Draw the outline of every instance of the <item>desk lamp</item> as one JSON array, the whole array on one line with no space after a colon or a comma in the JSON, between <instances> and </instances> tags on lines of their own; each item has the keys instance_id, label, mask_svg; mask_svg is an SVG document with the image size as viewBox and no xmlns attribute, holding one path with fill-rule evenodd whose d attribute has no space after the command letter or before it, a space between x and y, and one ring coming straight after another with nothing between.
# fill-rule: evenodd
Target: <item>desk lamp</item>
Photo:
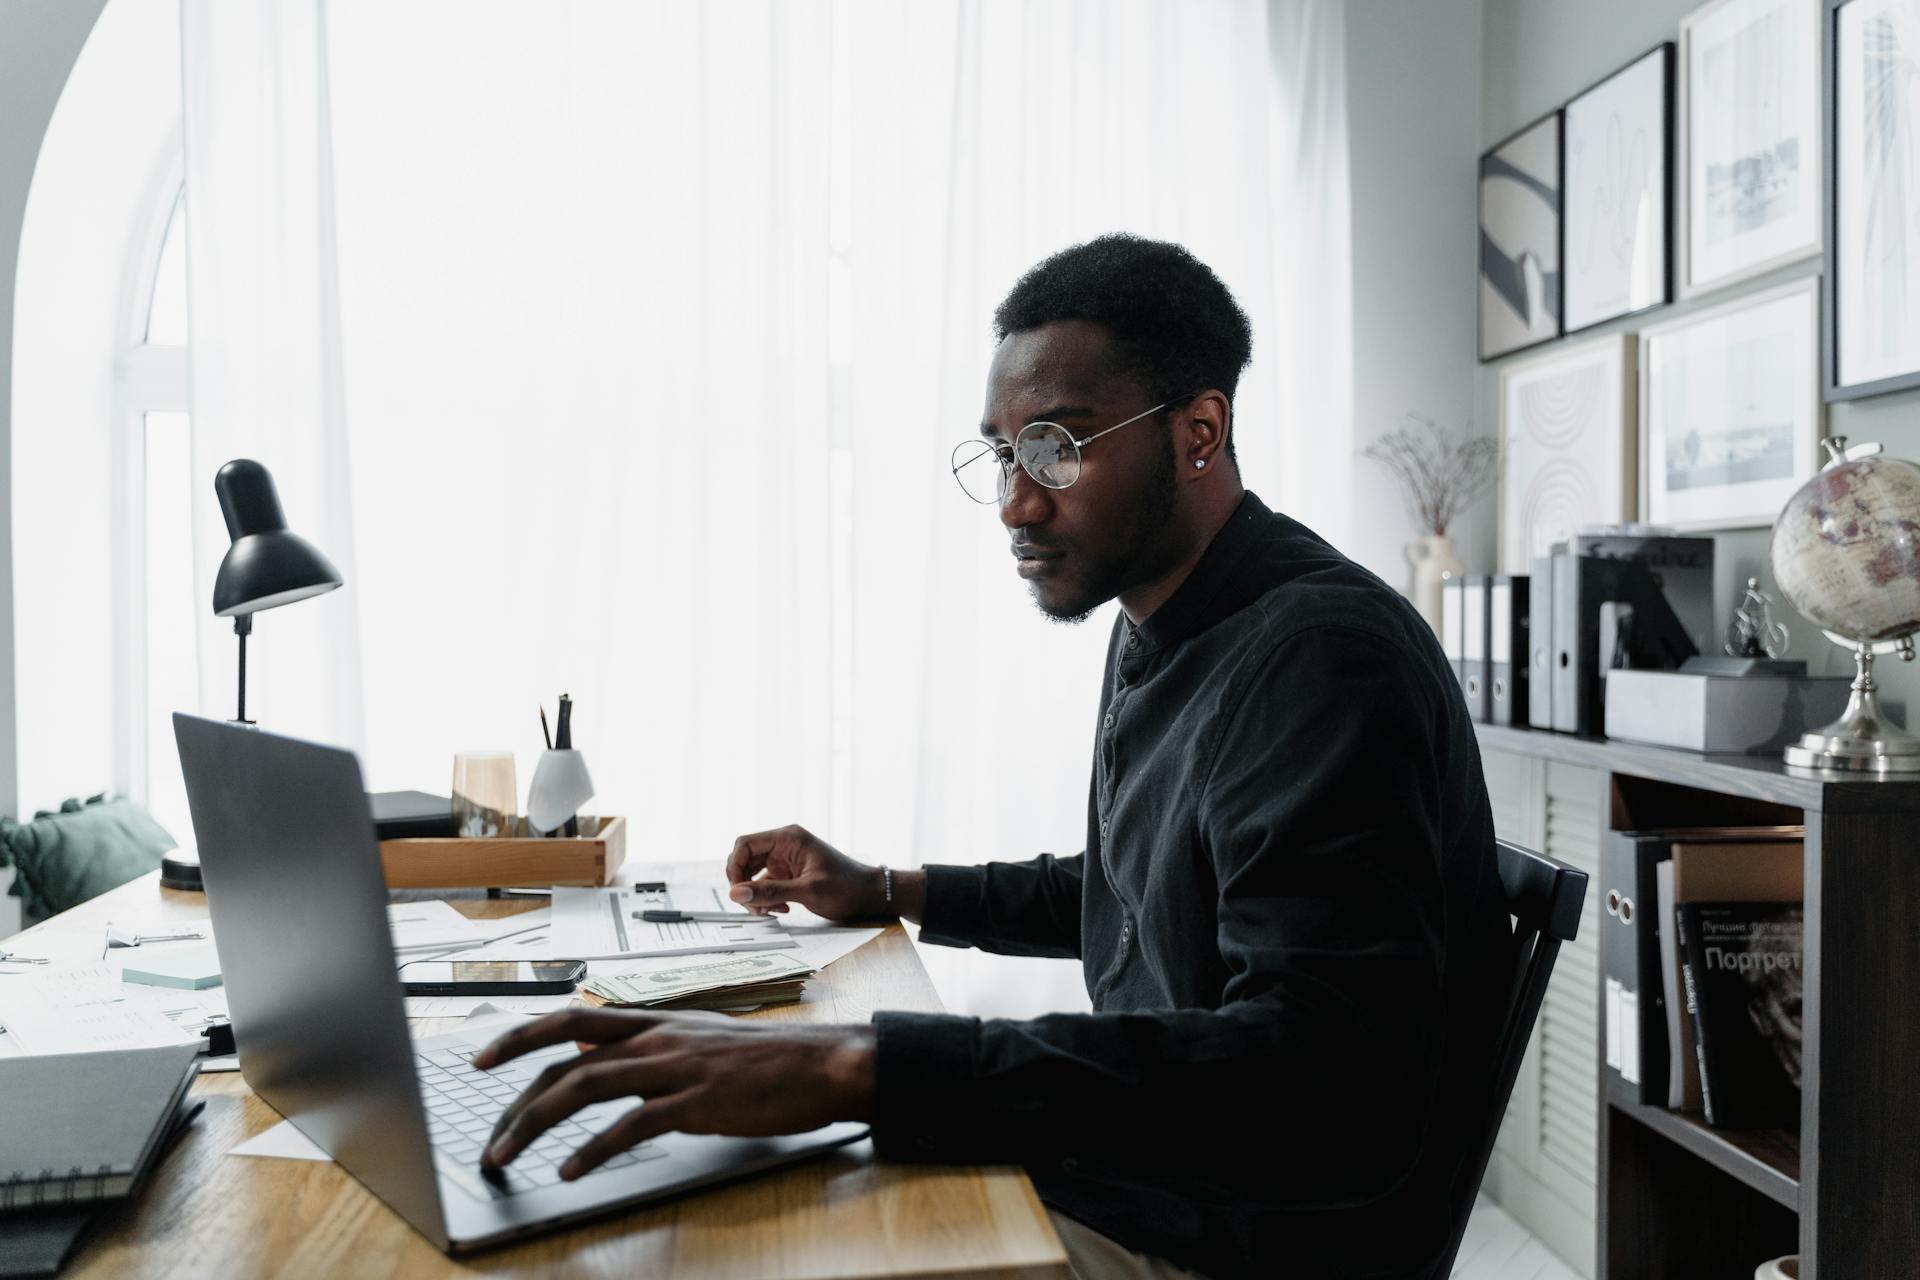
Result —
<instances>
[{"instance_id":1,"label":"desk lamp","mask_svg":"<svg viewBox=\"0 0 1920 1280\"><path fill-rule=\"evenodd\" d=\"M216 616L233 618L239 643L239 667L237 723L250 724L245 714L247 636L252 632L252 614L328 592L342 585L340 572L311 543L289 531L271 475L263 465L245 458L228 462L216 475L215 488L232 543L216 576L213 605Z\"/></svg>"},{"instance_id":2,"label":"desk lamp","mask_svg":"<svg viewBox=\"0 0 1920 1280\"><path fill-rule=\"evenodd\" d=\"M233 618L239 644L238 705L234 723L253 724L245 716L247 638L252 630L252 614L330 591L342 585L340 572L311 543L289 531L270 472L258 462L239 458L224 465L216 475L215 488L232 543L216 575L213 602L215 616ZM161 884L177 889L200 890L202 886L197 853L178 848L162 859Z\"/></svg>"}]
</instances>

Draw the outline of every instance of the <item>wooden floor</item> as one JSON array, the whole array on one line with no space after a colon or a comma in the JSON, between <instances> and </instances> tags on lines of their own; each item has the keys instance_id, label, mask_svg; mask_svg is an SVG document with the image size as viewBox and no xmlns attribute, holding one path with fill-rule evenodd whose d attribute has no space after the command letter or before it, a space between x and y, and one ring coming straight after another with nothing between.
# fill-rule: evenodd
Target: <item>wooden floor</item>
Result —
<instances>
[{"instance_id":1,"label":"wooden floor","mask_svg":"<svg viewBox=\"0 0 1920 1280\"><path fill-rule=\"evenodd\" d=\"M1580 1274L1549 1250L1495 1203L1483 1197L1478 1198L1453 1268L1453 1280L1581 1280Z\"/></svg>"}]
</instances>

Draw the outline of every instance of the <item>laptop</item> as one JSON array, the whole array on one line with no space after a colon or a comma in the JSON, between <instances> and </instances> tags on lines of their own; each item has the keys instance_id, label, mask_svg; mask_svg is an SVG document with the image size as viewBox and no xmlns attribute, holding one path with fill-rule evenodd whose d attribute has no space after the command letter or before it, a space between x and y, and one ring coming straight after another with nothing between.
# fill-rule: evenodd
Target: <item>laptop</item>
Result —
<instances>
[{"instance_id":1,"label":"laptop","mask_svg":"<svg viewBox=\"0 0 1920 1280\"><path fill-rule=\"evenodd\" d=\"M800 1135L758 1139L672 1134L651 1139L573 1183L560 1182L557 1168L573 1148L639 1103L633 1098L594 1105L544 1136L496 1180L480 1177L476 1159L498 1113L544 1067L576 1052L562 1045L480 1073L468 1061L487 1038L456 1034L411 1040L387 919L388 894L359 764L351 752L179 713L175 730L242 1073L250 1087L437 1247L459 1253L792 1163L867 1136L866 1125L842 1122Z\"/></svg>"}]
</instances>

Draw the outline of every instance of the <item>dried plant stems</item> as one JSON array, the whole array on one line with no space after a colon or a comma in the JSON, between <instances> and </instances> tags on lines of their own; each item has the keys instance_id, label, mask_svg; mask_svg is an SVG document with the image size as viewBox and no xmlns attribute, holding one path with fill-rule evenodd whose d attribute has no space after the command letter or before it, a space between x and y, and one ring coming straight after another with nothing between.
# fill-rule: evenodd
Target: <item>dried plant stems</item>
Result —
<instances>
[{"instance_id":1,"label":"dried plant stems","mask_svg":"<svg viewBox=\"0 0 1920 1280\"><path fill-rule=\"evenodd\" d=\"M1490 435L1453 440L1433 419L1409 412L1409 424L1376 440L1362 451L1364 455L1385 465L1399 479L1414 517L1428 534L1444 535L1453 521L1484 491L1492 479L1497 458L1497 443Z\"/></svg>"}]
</instances>

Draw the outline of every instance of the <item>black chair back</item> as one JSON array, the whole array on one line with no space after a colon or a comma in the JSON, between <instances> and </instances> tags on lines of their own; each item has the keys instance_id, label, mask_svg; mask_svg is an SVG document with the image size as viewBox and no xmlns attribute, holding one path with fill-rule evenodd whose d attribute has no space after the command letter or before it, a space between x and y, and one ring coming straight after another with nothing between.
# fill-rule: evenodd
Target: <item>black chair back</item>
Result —
<instances>
[{"instance_id":1,"label":"black chair back","mask_svg":"<svg viewBox=\"0 0 1920 1280\"><path fill-rule=\"evenodd\" d=\"M1560 947L1576 937L1588 881L1585 871L1503 840L1496 842L1500 875L1509 913L1514 919L1514 968L1498 1047L1495 1086L1490 1105L1472 1152L1461 1165L1453 1191L1451 1240L1431 1279L1447 1280L1487 1167Z\"/></svg>"}]
</instances>

